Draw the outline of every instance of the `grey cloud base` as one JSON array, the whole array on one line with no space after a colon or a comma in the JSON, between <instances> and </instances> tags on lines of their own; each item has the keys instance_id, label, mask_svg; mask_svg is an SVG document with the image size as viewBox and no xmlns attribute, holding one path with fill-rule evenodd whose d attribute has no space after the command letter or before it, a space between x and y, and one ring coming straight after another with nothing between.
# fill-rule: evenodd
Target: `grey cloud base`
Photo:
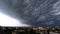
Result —
<instances>
[{"instance_id":1,"label":"grey cloud base","mask_svg":"<svg viewBox=\"0 0 60 34\"><path fill-rule=\"evenodd\" d=\"M59 3L59 0L0 0L0 2L2 2L5 3L7 7L8 6L9 9L13 10L13 11L10 11L9 10L4 12L5 13L15 18L21 20L21 18L24 24L28 24L33 26L60 26L60 15L59 15L60 13L59 13L60 10L59 9L60 9L59 7L60 7L58 3ZM6 8L2 7L7 10ZM0 4L2 4L0 3ZM58 4L58 5L57 4ZM1 5L0 5L1 6ZM59 13L59 14L58 14Z\"/></svg>"}]
</instances>

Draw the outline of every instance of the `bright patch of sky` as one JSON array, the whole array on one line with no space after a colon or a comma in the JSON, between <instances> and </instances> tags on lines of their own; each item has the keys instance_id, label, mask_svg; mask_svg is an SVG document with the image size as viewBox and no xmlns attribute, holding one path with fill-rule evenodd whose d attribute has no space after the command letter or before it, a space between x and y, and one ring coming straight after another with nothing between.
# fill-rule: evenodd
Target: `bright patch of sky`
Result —
<instances>
[{"instance_id":1,"label":"bright patch of sky","mask_svg":"<svg viewBox=\"0 0 60 34\"><path fill-rule=\"evenodd\" d=\"M13 27L17 27L26 26L30 26L26 24L21 24L23 23L19 21L6 15L2 13L0 13L0 26L4 26Z\"/></svg>"}]
</instances>

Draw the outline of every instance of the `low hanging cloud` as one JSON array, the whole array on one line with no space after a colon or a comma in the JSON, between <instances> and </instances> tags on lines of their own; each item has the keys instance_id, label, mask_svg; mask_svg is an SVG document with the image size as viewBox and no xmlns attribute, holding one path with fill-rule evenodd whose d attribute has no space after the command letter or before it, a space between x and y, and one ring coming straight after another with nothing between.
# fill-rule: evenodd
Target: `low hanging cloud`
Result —
<instances>
[{"instance_id":1,"label":"low hanging cloud","mask_svg":"<svg viewBox=\"0 0 60 34\"><path fill-rule=\"evenodd\" d=\"M43 25L49 25L50 24L51 25L52 24L52 25L55 24L55 22L58 22L59 23L58 21L60 20L58 18L60 17L58 16L60 14L59 5L60 5L59 3L60 1L59 0L9 0L8 2L7 0L4 0L4 3L7 4L7 6L9 7L6 11L6 13L8 13L8 15L10 15L11 16L12 15L14 17L20 20L22 19L22 21L26 21L26 22L23 22L23 24L27 24L32 26L43 26ZM10 11L8 9L10 9L11 6L13 11ZM6 7L4 7L6 9ZM5 5L3 4L3 5ZM20 19L20 18L22 18ZM2 6L2 5L1 5ZM14 9L14 10L13 9ZM8 10L8 11L7 10ZM57 19L57 20L56 20ZM22 22L21 22L22 23ZM42 23L43 23L43 24ZM41 24L42 24L42 25ZM58 24L57 25L58 25Z\"/></svg>"},{"instance_id":2,"label":"low hanging cloud","mask_svg":"<svg viewBox=\"0 0 60 34\"><path fill-rule=\"evenodd\" d=\"M60 15L60 1L56 2L53 6L53 9L56 9L54 10L53 11L55 16L56 15Z\"/></svg>"}]
</instances>

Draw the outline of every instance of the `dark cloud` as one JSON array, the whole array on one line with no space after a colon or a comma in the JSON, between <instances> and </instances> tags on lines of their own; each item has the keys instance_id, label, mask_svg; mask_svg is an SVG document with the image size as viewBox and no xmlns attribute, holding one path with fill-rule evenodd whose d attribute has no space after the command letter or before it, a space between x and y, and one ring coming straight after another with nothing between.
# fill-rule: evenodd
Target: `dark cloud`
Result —
<instances>
[{"instance_id":1,"label":"dark cloud","mask_svg":"<svg viewBox=\"0 0 60 34\"><path fill-rule=\"evenodd\" d=\"M56 2L58 2L59 0L0 0L3 1L5 4L7 4L8 7L10 10L14 10L10 12L8 11L8 13L11 16L12 15L12 16L20 20L22 19L22 21L25 21L25 24L28 24L33 26L47 26L48 25L51 26L52 25L53 26L53 25L58 25L58 23L60 22L58 18L59 17L59 15L55 15L56 12L55 11L57 11L57 9L55 9L55 4L57 4ZM22 18L20 19L20 18ZM57 23L57 22L59 22ZM14 15L14 16L13 16ZM56 23L57 23L57 24ZM50 25L49 25L50 24Z\"/></svg>"}]
</instances>

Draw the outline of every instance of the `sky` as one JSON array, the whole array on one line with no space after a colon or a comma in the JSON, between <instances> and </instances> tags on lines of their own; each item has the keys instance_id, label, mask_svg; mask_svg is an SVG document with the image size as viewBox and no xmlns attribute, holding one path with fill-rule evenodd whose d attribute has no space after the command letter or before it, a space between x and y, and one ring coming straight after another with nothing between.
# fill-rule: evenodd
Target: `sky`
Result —
<instances>
[{"instance_id":1,"label":"sky","mask_svg":"<svg viewBox=\"0 0 60 34\"><path fill-rule=\"evenodd\" d=\"M0 0L0 10L2 10L2 11L0 11L2 13L7 16L11 17L13 20L12 21L15 19L19 21L21 21L20 24L26 24L26 25L30 25L30 26L37 26L38 27L38 26L60 26L60 0ZM10 19L9 17L7 20ZM2 18L2 19L4 19ZM3 17L3 16L2 16ZM4 20L5 21L5 20ZM10 22L10 21L9 21ZM18 23L17 23L18 24Z\"/></svg>"},{"instance_id":2,"label":"sky","mask_svg":"<svg viewBox=\"0 0 60 34\"><path fill-rule=\"evenodd\" d=\"M9 15L4 14L0 12L0 26L9 27L27 27L31 25L23 24L22 23L22 22L18 20L8 16ZM2 11L1 9L0 11Z\"/></svg>"}]
</instances>

